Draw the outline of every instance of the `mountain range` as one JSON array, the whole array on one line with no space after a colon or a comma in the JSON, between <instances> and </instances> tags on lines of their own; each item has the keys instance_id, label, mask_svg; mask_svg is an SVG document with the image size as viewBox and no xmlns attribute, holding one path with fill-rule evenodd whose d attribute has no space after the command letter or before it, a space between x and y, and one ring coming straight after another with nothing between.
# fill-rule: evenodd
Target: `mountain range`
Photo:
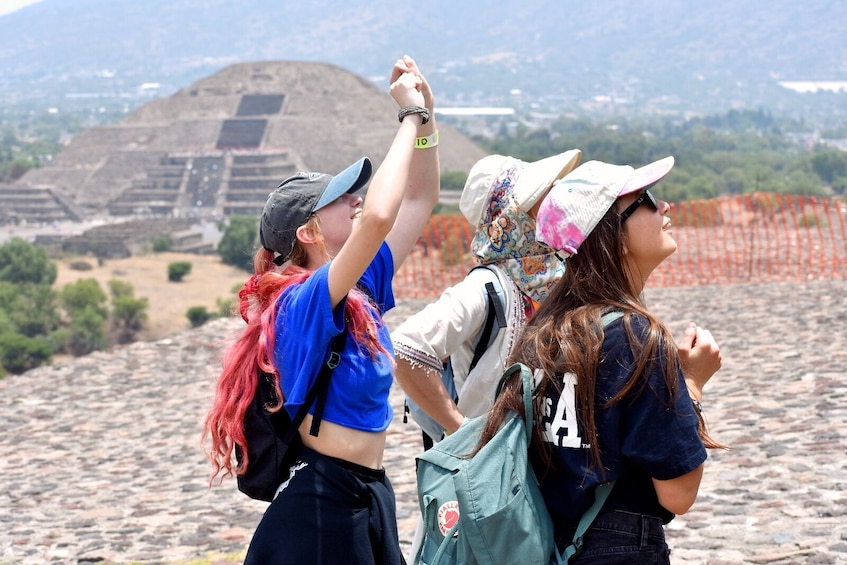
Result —
<instances>
[{"instance_id":1,"label":"mountain range","mask_svg":"<svg viewBox=\"0 0 847 565\"><path fill-rule=\"evenodd\" d=\"M49 105L69 98L122 99L139 106L146 96L165 96L236 61L297 60L329 62L385 85L391 65L403 52L413 55L432 83L441 106L507 106L554 113L589 111L677 113L687 115L750 108L809 117L847 116L847 82L843 91L800 94L780 85L787 81L847 81L847 3L838 1L728 0L607 0L598 2L548 1L428 0L424 2L377 0L144 0L45 0L0 17L0 100L6 105L43 101Z\"/></svg>"}]
</instances>

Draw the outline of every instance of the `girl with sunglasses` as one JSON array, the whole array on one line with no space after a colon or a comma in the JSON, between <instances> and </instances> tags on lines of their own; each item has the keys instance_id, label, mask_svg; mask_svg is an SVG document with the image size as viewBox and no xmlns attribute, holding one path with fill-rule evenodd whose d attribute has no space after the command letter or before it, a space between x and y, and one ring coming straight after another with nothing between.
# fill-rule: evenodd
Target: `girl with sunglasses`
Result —
<instances>
[{"instance_id":1,"label":"girl with sunglasses","mask_svg":"<svg viewBox=\"0 0 847 565\"><path fill-rule=\"evenodd\" d=\"M530 456L554 525L559 552L572 543L580 517L594 503L597 486L614 482L609 495L585 536L573 563L670 563L663 528L675 515L687 512L698 494L707 448L721 447L708 437L700 411L703 386L721 366L720 349L709 332L691 323L677 346L666 326L647 309L641 294L653 270L676 250L666 202L656 200L648 189L671 171L674 161L670 156L639 169L593 161L576 168L554 186L538 211L536 237L567 258L565 273L527 325L513 351L511 362L523 362L535 371L533 440ZM495 404L488 421L489 433L501 425L508 410L523 413L520 383L510 382Z\"/></svg>"}]
</instances>

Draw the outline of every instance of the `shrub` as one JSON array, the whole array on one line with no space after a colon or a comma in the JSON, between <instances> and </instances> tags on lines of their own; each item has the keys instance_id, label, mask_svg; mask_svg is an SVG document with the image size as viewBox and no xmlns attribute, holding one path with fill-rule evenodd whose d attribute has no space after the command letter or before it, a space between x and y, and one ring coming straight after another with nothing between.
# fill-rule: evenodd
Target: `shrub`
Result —
<instances>
[{"instance_id":1,"label":"shrub","mask_svg":"<svg viewBox=\"0 0 847 565\"><path fill-rule=\"evenodd\" d=\"M134 287L130 282L117 279L111 279L107 282L113 301L117 298L129 297L130 298L134 297Z\"/></svg>"},{"instance_id":2,"label":"shrub","mask_svg":"<svg viewBox=\"0 0 847 565\"><path fill-rule=\"evenodd\" d=\"M52 354L52 348L48 342L40 338L32 338L16 333L5 333L0 336L0 365L6 371L13 374L20 374L43 364L49 360Z\"/></svg>"},{"instance_id":3,"label":"shrub","mask_svg":"<svg viewBox=\"0 0 847 565\"><path fill-rule=\"evenodd\" d=\"M178 262L170 263L168 266L168 279L172 282L180 282L185 276L191 272L192 268L192 264L187 261L180 261Z\"/></svg>"},{"instance_id":4,"label":"shrub","mask_svg":"<svg viewBox=\"0 0 847 565\"><path fill-rule=\"evenodd\" d=\"M77 271L88 271L93 269L93 266L89 262L81 260L76 260L69 263L69 269Z\"/></svg>"},{"instance_id":5,"label":"shrub","mask_svg":"<svg viewBox=\"0 0 847 565\"><path fill-rule=\"evenodd\" d=\"M47 336L47 340L51 347L54 354L63 352L70 353L70 341L72 333L70 328L62 327L52 332Z\"/></svg>"},{"instance_id":6,"label":"shrub","mask_svg":"<svg viewBox=\"0 0 847 565\"><path fill-rule=\"evenodd\" d=\"M75 356L81 356L95 351L104 349L106 345L106 318L92 306L88 306L82 311L75 313L70 326L70 334L67 346L71 354Z\"/></svg>"},{"instance_id":7,"label":"shrub","mask_svg":"<svg viewBox=\"0 0 847 565\"><path fill-rule=\"evenodd\" d=\"M156 236L152 241L152 246L153 252L165 252L170 251L172 247L172 243L169 237L164 235Z\"/></svg>"},{"instance_id":8,"label":"shrub","mask_svg":"<svg viewBox=\"0 0 847 565\"><path fill-rule=\"evenodd\" d=\"M218 317L227 317L234 316L237 312L235 305L236 299L231 297L229 298L216 298L216 304L218 308Z\"/></svg>"},{"instance_id":9,"label":"shrub","mask_svg":"<svg viewBox=\"0 0 847 565\"><path fill-rule=\"evenodd\" d=\"M229 218L229 222L218 245L218 251L224 263L244 269L248 272L253 272L253 254L256 247L255 243L258 235L258 222L255 217L234 215Z\"/></svg>"},{"instance_id":10,"label":"shrub","mask_svg":"<svg viewBox=\"0 0 847 565\"><path fill-rule=\"evenodd\" d=\"M136 298L131 294L129 295L114 296L112 300L112 322L115 339L120 344L133 342L138 333L142 330L147 320L147 309L149 305L147 298Z\"/></svg>"},{"instance_id":11,"label":"shrub","mask_svg":"<svg viewBox=\"0 0 847 565\"><path fill-rule=\"evenodd\" d=\"M193 306L188 309L186 315L190 322L192 327L197 327L201 326L214 317L214 315L208 311L205 306Z\"/></svg>"},{"instance_id":12,"label":"shrub","mask_svg":"<svg viewBox=\"0 0 847 565\"><path fill-rule=\"evenodd\" d=\"M87 308L91 308L104 319L108 316L107 303L108 298L97 280L93 278L84 278L71 283L66 284L62 289L59 295L61 303L64 309L72 319Z\"/></svg>"}]
</instances>

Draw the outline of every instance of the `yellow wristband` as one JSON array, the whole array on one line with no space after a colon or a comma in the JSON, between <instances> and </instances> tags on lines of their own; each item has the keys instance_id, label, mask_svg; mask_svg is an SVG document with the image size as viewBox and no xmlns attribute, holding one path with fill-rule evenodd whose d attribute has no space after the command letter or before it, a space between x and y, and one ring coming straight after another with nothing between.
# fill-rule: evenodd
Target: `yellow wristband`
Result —
<instances>
[{"instance_id":1,"label":"yellow wristband","mask_svg":"<svg viewBox=\"0 0 847 565\"><path fill-rule=\"evenodd\" d=\"M437 129L433 134L423 137L417 137L415 141L415 149L426 149L438 146L439 140L439 133Z\"/></svg>"}]
</instances>

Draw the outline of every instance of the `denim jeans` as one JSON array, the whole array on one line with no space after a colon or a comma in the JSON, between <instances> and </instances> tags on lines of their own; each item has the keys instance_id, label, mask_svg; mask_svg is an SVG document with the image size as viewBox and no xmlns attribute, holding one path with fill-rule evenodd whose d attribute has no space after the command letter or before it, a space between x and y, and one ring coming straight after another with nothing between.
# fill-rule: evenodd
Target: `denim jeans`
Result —
<instances>
[{"instance_id":1,"label":"denim jeans","mask_svg":"<svg viewBox=\"0 0 847 565\"><path fill-rule=\"evenodd\" d=\"M578 565L582 564L601 565L623 564L634 565L647 564L670 565L670 551L667 545L661 520L655 517L622 511L611 511L598 516L584 535L582 549L570 560L569 565ZM560 551L571 543L574 533L574 527L561 532L556 540Z\"/></svg>"}]
</instances>

